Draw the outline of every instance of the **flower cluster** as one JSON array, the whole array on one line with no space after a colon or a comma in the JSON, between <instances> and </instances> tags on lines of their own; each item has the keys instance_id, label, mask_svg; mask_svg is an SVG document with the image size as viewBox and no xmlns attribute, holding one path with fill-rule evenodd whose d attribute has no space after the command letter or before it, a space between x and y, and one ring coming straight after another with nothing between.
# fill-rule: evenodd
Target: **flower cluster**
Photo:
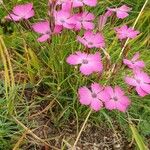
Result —
<instances>
[{"instance_id":1,"label":"flower cluster","mask_svg":"<svg viewBox=\"0 0 150 150\"><path fill-rule=\"evenodd\" d=\"M105 87L103 87L97 83L93 83L91 86L91 90L90 90L86 87L81 87L78 92L80 100L80 103L84 105L89 105L91 109L96 110L94 111L99 111L104 105L106 109L111 110L118 110L122 112L125 112L129 105L130 105L130 101L128 97L126 96L125 95L124 91L118 86L116 86L113 90L113 88L109 86L104 88Z\"/></svg>"},{"instance_id":2,"label":"flower cluster","mask_svg":"<svg viewBox=\"0 0 150 150\"><path fill-rule=\"evenodd\" d=\"M150 76L148 76L148 74L143 71L143 69L145 66L145 65L144 61L140 60L139 59L140 56L138 51L133 57L131 60L125 59L123 60L124 64L128 66L131 70L132 69L134 75L132 77L128 77L130 76L125 77L125 82L131 86L135 87L135 89L139 95L139 96L143 97L149 94L150 94Z\"/></svg>"},{"instance_id":3,"label":"flower cluster","mask_svg":"<svg viewBox=\"0 0 150 150\"><path fill-rule=\"evenodd\" d=\"M49 6L50 8L48 14L50 18L49 20L43 20L33 24L32 27L33 30L41 36L36 40L39 42L45 42L52 38L53 34L59 34L65 29L74 30L77 34L77 41L84 45L86 51L79 50L67 57L67 63L71 65L80 65L80 72L84 75L88 76L94 73L102 73L103 69L103 65L100 52L96 52L93 54L88 51L93 48L105 50L106 46L105 39L102 33L102 31L105 26L107 22L108 18L116 14L118 19L123 19L127 17L132 9L126 5L116 8L107 8L106 12L98 17L98 31L94 22L97 22L95 17L93 13L85 11L81 7L88 6L93 7L97 5L97 0L57 0L49 2ZM121 87L117 86L113 87L109 86L104 87L97 83L92 83L90 89L85 86L78 89L79 100L81 104L89 106L92 110L99 111L103 107L109 110L118 110L125 113L131 102L124 92ZM125 65L126 65L135 72L133 77L126 77L125 80L128 84L135 87L137 92L140 96L144 96L150 93L150 78L147 74L142 71L145 65L144 62L139 60L139 53L136 53L131 60L124 59L123 61ZM6 16L6 19L11 20L18 22L27 20L34 16L34 11L32 2L27 4L19 5L14 7L11 13ZM139 33L139 32L130 27L124 25L114 29L118 38L122 41L122 40L131 39L135 38ZM79 35L79 31L83 31L83 35Z\"/></svg>"},{"instance_id":4,"label":"flower cluster","mask_svg":"<svg viewBox=\"0 0 150 150\"><path fill-rule=\"evenodd\" d=\"M56 9L53 11L54 23L54 29L51 29L50 25L48 20L44 20L37 23L33 24L32 28L33 30L41 35L42 36L37 39L39 42L44 42L51 38L52 34L59 34L64 29L69 29L77 31L78 30L84 29L86 30L82 38L79 36L77 36L78 41L79 41L83 44L89 48L98 47L102 48L105 47L104 37L99 33L95 33L90 30L94 30L95 25L94 24L95 17L94 14L86 11L85 12L73 13L75 8L81 7L85 5L90 6L96 6L97 2L97 0L82 0L84 1L76 0L56 0L54 8L57 8L57 6L61 6L60 9ZM15 6L10 14L6 16L6 19L16 21L20 21L29 19L34 16L35 13L33 8L33 4L31 3L26 3L28 4L24 4ZM107 8L107 12L99 17L99 29L104 27L108 18L114 14L112 13L116 11L117 17L122 19L128 16L128 12L132 11L131 10L128 6L124 5L118 8ZM125 25L120 28L115 28L115 30L119 39L132 38L136 37L139 32L127 27L126 25Z\"/></svg>"}]
</instances>

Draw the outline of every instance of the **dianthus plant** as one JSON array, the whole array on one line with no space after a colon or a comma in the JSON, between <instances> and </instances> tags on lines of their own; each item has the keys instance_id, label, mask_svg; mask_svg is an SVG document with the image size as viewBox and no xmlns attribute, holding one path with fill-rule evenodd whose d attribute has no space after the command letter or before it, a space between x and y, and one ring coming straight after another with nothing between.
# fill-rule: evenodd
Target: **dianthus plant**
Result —
<instances>
[{"instance_id":1,"label":"dianthus plant","mask_svg":"<svg viewBox=\"0 0 150 150\"><path fill-rule=\"evenodd\" d=\"M99 16L98 20L92 12L84 11L83 7L94 7L98 4L97 0L53 0L48 2L49 9L47 13L50 19L43 19L42 21L36 22L30 28L40 36L37 40L39 42L51 42L54 34L62 34L64 30L71 30L77 34L76 39L85 49L78 49L73 53L66 57L66 61L69 65L78 67L81 74L87 78L94 74L99 77L103 78L103 74L109 73L110 78L113 73L114 73L114 69L111 64L111 57L107 51L107 45L103 31L111 17L122 20L127 17L128 17L131 12L132 8L131 8L125 4L116 8L112 7L106 8L105 12ZM99 80L89 85L84 85L78 89L77 93L78 97L80 103L85 106L90 107L91 110L86 119L86 122L92 111L97 112L102 109L106 109L109 111L113 111L115 110L124 113L128 110L132 103L130 98L126 95L127 89L122 88L118 85L113 86L107 84L108 82L104 84L98 82ZM131 59L127 58L123 58L122 63L127 67L134 73L130 76L128 75L121 81L134 88L139 96L143 97L150 94L150 76L143 70L145 66L144 61L140 60L140 55L138 51ZM32 18L36 14L32 3L28 3L15 6L11 12L5 17L7 20L16 22L25 21ZM109 30L114 30L119 43L126 43L127 45L128 40L133 39L140 35L140 32L129 26L124 23L115 28ZM106 54L108 65L104 65L102 61ZM77 143L83 128L82 128L75 142L73 147L75 147ZM120 54L123 54L123 52L126 48L124 45ZM96 51L92 54L92 49Z\"/></svg>"}]
</instances>

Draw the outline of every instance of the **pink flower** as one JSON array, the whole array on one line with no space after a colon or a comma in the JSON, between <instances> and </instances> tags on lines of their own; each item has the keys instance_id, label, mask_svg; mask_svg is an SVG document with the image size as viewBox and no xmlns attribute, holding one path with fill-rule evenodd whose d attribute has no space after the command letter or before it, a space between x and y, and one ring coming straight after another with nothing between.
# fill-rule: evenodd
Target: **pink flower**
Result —
<instances>
[{"instance_id":1,"label":"pink flower","mask_svg":"<svg viewBox=\"0 0 150 150\"><path fill-rule=\"evenodd\" d=\"M107 11L105 14L101 15L100 15L98 24L99 26L99 30L103 30L104 27L107 21L108 17L109 17L113 14L112 13L111 11Z\"/></svg>"},{"instance_id":2,"label":"pink flower","mask_svg":"<svg viewBox=\"0 0 150 150\"><path fill-rule=\"evenodd\" d=\"M85 75L89 75L93 73L94 72L98 72L98 73L102 72L103 66L101 61L101 57L99 52L97 52L94 54L87 54L83 52L83 53L79 51L74 54L71 54L67 59L67 63L71 65L77 65L81 64L80 69L81 73L83 73Z\"/></svg>"},{"instance_id":3,"label":"pink flower","mask_svg":"<svg viewBox=\"0 0 150 150\"><path fill-rule=\"evenodd\" d=\"M90 106L91 109L95 111L99 111L103 106L103 105L100 99L100 95L103 90L103 89L98 83L94 83L91 85L91 89L90 91L87 87L83 87L79 88L78 92L79 96L79 100L82 105Z\"/></svg>"},{"instance_id":4,"label":"pink flower","mask_svg":"<svg viewBox=\"0 0 150 150\"><path fill-rule=\"evenodd\" d=\"M129 67L129 68L134 69L141 69L145 67L145 65L144 61L142 61L138 60L140 56L138 51L133 57L131 60L125 59L124 58L123 63Z\"/></svg>"},{"instance_id":5,"label":"pink flower","mask_svg":"<svg viewBox=\"0 0 150 150\"><path fill-rule=\"evenodd\" d=\"M91 6L92 7L97 5L97 0L72 0L73 6L74 7L81 7L85 5Z\"/></svg>"},{"instance_id":6,"label":"pink flower","mask_svg":"<svg viewBox=\"0 0 150 150\"><path fill-rule=\"evenodd\" d=\"M76 20L74 19L69 11L59 10L61 11L55 11L55 15L54 13L55 19L55 24L60 26L64 26L62 27L69 29L73 29L75 25Z\"/></svg>"},{"instance_id":7,"label":"pink flower","mask_svg":"<svg viewBox=\"0 0 150 150\"><path fill-rule=\"evenodd\" d=\"M85 32L83 37L77 36L77 40L87 47L90 48L103 48L105 45L104 39L102 35L99 33L95 33L91 31L87 31Z\"/></svg>"},{"instance_id":8,"label":"pink flower","mask_svg":"<svg viewBox=\"0 0 150 150\"><path fill-rule=\"evenodd\" d=\"M122 19L126 18L129 14L127 13L129 12L133 9L125 5L124 5L118 8L108 8L109 11L116 12L117 17L121 19Z\"/></svg>"},{"instance_id":9,"label":"pink flower","mask_svg":"<svg viewBox=\"0 0 150 150\"><path fill-rule=\"evenodd\" d=\"M61 32L62 28L62 26L55 26L54 31L55 32L51 33L50 25L48 21L41 21L43 22L39 22L34 24L33 25L32 27L34 31L42 35L37 39L39 42L44 42L48 40L51 36L51 34L56 34Z\"/></svg>"},{"instance_id":10,"label":"pink flower","mask_svg":"<svg viewBox=\"0 0 150 150\"><path fill-rule=\"evenodd\" d=\"M142 97L146 96L146 95L150 94L150 76L147 76L149 75L142 71L137 70L139 71L136 70L136 71L133 77L125 77L125 82L130 85L134 87L135 87L136 90L138 94Z\"/></svg>"},{"instance_id":11,"label":"pink flower","mask_svg":"<svg viewBox=\"0 0 150 150\"><path fill-rule=\"evenodd\" d=\"M25 19L26 20L34 16L33 4L31 3L26 3L28 4L19 5L15 6L12 11L12 13L10 13L7 17L6 15L6 19L17 21L19 21Z\"/></svg>"},{"instance_id":12,"label":"pink flower","mask_svg":"<svg viewBox=\"0 0 150 150\"><path fill-rule=\"evenodd\" d=\"M119 28L115 28L115 30L117 34L117 36L120 40L130 38L132 39L136 37L139 33L139 31L136 31L130 27L129 26L129 29L127 25L125 25Z\"/></svg>"},{"instance_id":13,"label":"pink flower","mask_svg":"<svg viewBox=\"0 0 150 150\"><path fill-rule=\"evenodd\" d=\"M92 13L84 12L82 13L76 14L72 17L76 20L75 25L75 29L77 30L81 30L79 29L83 28L87 30L93 30L94 28L94 23L92 22L95 18L95 17Z\"/></svg>"},{"instance_id":14,"label":"pink flower","mask_svg":"<svg viewBox=\"0 0 150 150\"><path fill-rule=\"evenodd\" d=\"M106 87L104 91L101 93L100 97L103 102L104 102L106 109L111 110L118 110L122 112L125 112L130 104L130 101L128 97L124 95L126 94L124 92L119 86L115 86L114 90L113 88L109 86L107 87Z\"/></svg>"}]
</instances>

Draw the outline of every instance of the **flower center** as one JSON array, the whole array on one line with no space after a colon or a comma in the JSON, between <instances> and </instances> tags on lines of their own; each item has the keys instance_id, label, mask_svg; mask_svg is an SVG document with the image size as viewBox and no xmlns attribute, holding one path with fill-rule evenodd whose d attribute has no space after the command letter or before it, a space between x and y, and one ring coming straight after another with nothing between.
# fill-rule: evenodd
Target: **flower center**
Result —
<instances>
[{"instance_id":1,"label":"flower center","mask_svg":"<svg viewBox=\"0 0 150 150\"><path fill-rule=\"evenodd\" d=\"M84 59L83 59L82 63L84 64L88 64L88 60Z\"/></svg>"},{"instance_id":2,"label":"flower center","mask_svg":"<svg viewBox=\"0 0 150 150\"><path fill-rule=\"evenodd\" d=\"M93 45L93 43L91 42L89 42L88 45Z\"/></svg>"},{"instance_id":3,"label":"flower center","mask_svg":"<svg viewBox=\"0 0 150 150\"><path fill-rule=\"evenodd\" d=\"M116 97L111 98L115 101L118 101L118 98Z\"/></svg>"},{"instance_id":4,"label":"flower center","mask_svg":"<svg viewBox=\"0 0 150 150\"><path fill-rule=\"evenodd\" d=\"M63 23L65 23L65 20L61 19L60 21Z\"/></svg>"},{"instance_id":5,"label":"flower center","mask_svg":"<svg viewBox=\"0 0 150 150\"><path fill-rule=\"evenodd\" d=\"M96 98L97 96L97 94L96 93L92 93L92 98Z\"/></svg>"},{"instance_id":6,"label":"flower center","mask_svg":"<svg viewBox=\"0 0 150 150\"><path fill-rule=\"evenodd\" d=\"M78 21L82 23L83 21L83 19L81 19Z\"/></svg>"},{"instance_id":7,"label":"flower center","mask_svg":"<svg viewBox=\"0 0 150 150\"><path fill-rule=\"evenodd\" d=\"M47 31L46 34L50 34L50 31Z\"/></svg>"},{"instance_id":8,"label":"flower center","mask_svg":"<svg viewBox=\"0 0 150 150\"><path fill-rule=\"evenodd\" d=\"M138 79L136 79L136 82L139 84L142 82Z\"/></svg>"}]
</instances>

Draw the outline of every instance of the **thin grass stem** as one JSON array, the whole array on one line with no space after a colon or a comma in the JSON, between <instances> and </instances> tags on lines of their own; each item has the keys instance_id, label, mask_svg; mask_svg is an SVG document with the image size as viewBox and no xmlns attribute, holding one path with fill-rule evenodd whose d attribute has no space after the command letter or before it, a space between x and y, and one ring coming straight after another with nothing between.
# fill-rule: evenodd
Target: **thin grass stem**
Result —
<instances>
[{"instance_id":1,"label":"thin grass stem","mask_svg":"<svg viewBox=\"0 0 150 150\"><path fill-rule=\"evenodd\" d=\"M85 120L79 133L77 137L75 142L74 143L73 148L72 146L72 150L75 150L77 144L82 133L89 118L92 112L92 110L90 110Z\"/></svg>"}]
</instances>

